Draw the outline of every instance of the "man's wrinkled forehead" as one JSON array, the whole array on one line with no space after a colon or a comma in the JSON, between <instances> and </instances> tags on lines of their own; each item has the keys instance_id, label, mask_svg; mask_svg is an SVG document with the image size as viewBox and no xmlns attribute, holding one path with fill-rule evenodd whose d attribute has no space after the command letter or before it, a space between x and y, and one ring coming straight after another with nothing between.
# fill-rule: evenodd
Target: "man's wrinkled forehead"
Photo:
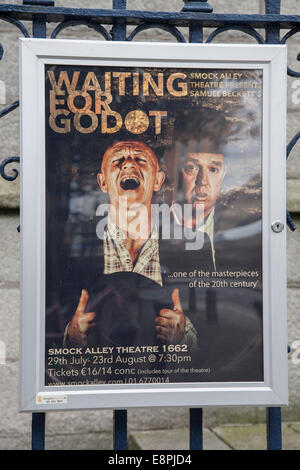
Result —
<instances>
[{"instance_id":1,"label":"man's wrinkled forehead","mask_svg":"<svg viewBox=\"0 0 300 470\"><path fill-rule=\"evenodd\" d=\"M146 158L154 164L152 165L158 166L158 161L156 156L150 147L140 142L130 141L123 141L115 144L108 148L104 154L102 161L102 169L108 161L115 157L124 157L130 155L135 156L142 155Z\"/></svg>"},{"instance_id":2,"label":"man's wrinkled forehead","mask_svg":"<svg viewBox=\"0 0 300 470\"><path fill-rule=\"evenodd\" d=\"M207 163L214 164L214 165L222 167L224 164L224 154L218 153L205 153L199 152L197 153L189 153L186 157L185 161L194 161L200 164L203 163Z\"/></svg>"}]
</instances>

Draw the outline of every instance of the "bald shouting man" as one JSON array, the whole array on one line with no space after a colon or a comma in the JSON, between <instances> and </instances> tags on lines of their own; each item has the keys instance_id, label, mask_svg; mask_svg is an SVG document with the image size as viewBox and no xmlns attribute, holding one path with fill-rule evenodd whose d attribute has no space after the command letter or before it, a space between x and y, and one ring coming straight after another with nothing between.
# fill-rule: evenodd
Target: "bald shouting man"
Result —
<instances>
[{"instance_id":1,"label":"bald shouting man","mask_svg":"<svg viewBox=\"0 0 300 470\"><path fill-rule=\"evenodd\" d=\"M93 338L93 331L98 330L104 338L112 343L124 342L130 344L145 344L151 337L149 329L153 330L154 339L160 343L175 344L180 343L195 346L197 341L194 327L183 311L178 288L171 291L171 301L166 304L165 295L161 288L163 284L160 262L158 232L151 219L151 204L154 193L161 189L165 176L159 165L157 157L150 147L139 141L122 141L114 144L105 151L97 178L100 189L109 196L110 207L108 219L103 238L103 272L107 281L95 297L97 300L89 301L89 289L83 289L74 315L67 326L65 334L65 343L84 345L97 341ZM150 287L142 285L147 281L151 286L151 304L147 311L157 310L154 316L146 311L149 300L145 292ZM117 303L121 315L109 324L108 317L114 313L109 311L114 309ZM104 313L103 301L107 301L109 289L113 289L114 303L108 303ZM96 312L100 308L101 314Z\"/></svg>"}]
</instances>

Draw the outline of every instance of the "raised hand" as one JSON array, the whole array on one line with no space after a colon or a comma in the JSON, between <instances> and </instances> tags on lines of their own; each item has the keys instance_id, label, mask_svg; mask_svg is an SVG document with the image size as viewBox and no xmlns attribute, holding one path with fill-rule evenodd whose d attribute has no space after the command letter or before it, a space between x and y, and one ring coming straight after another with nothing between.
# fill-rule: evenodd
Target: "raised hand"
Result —
<instances>
[{"instance_id":1,"label":"raised hand","mask_svg":"<svg viewBox=\"0 0 300 470\"><path fill-rule=\"evenodd\" d=\"M185 316L182 310L181 302L180 301L179 291L176 287L172 293L173 309L161 309L158 315L155 320L155 326L156 336L161 342L169 344L176 344L180 342L183 336L185 328L186 322Z\"/></svg>"},{"instance_id":2,"label":"raised hand","mask_svg":"<svg viewBox=\"0 0 300 470\"><path fill-rule=\"evenodd\" d=\"M91 327L95 325L94 321L96 316L95 312L85 312L86 306L89 298L88 293L85 289L82 289L81 295L76 311L68 327L68 335L70 342L84 347L87 343L87 335L88 331Z\"/></svg>"}]
</instances>

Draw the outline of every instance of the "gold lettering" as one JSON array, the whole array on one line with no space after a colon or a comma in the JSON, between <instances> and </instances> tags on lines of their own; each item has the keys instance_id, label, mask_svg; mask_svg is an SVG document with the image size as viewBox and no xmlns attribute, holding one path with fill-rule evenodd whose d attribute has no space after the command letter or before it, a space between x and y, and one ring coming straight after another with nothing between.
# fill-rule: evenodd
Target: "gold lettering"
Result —
<instances>
[{"instance_id":1,"label":"gold lettering","mask_svg":"<svg viewBox=\"0 0 300 470\"><path fill-rule=\"evenodd\" d=\"M119 80L119 94L120 96L124 96L126 91L126 87L125 82L126 78L130 77L132 73L128 72L113 72L113 77L118 78Z\"/></svg>"},{"instance_id":2,"label":"gold lettering","mask_svg":"<svg viewBox=\"0 0 300 470\"><path fill-rule=\"evenodd\" d=\"M82 89L82 92L90 90L93 91L97 91L101 92L102 91L100 85L94 72L88 72L85 79Z\"/></svg>"},{"instance_id":3,"label":"gold lettering","mask_svg":"<svg viewBox=\"0 0 300 470\"><path fill-rule=\"evenodd\" d=\"M183 82L178 82L176 87L180 89L179 90L175 90L173 84L175 80L180 79L186 79L186 74L182 73L174 73L169 76L167 80L167 88L170 94L171 94L178 97L187 95L187 83Z\"/></svg>"},{"instance_id":4,"label":"gold lettering","mask_svg":"<svg viewBox=\"0 0 300 470\"><path fill-rule=\"evenodd\" d=\"M150 84L154 92L157 96L162 96L164 95L163 84L163 73L158 73L157 78L158 83L156 84L153 78L150 73L144 73L143 76L143 94L146 96L150 95L149 94L149 86Z\"/></svg>"},{"instance_id":5,"label":"gold lettering","mask_svg":"<svg viewBox=\"0 0 300 470\"><path fill-rule=\"evenodd\" d=\"M133 72L133 94L134 96L138 96L139 94L139 72Z\"/></svg>"},{"instance_id":6,"label":"gold lettering","mask_svg":"<svg viewBox=\"0 0 300 470\"><path fill-rule=\"evenodd\" d=\"M74 125L75 129L84 134L88 134L94 132L96 129L98 125L98 119L97 115L93 112L89 110L89 113L84 114L80 112L81 113L76 113L74 116ZM84 115L88 116L91 120L91 125L88 127L83 127L81 124L81 119Z\"/></svg>"},{"instance_id":7,"label":"gold lettering","mask_svg":"<svg viewBox=\"0 0 300 470\"><path fill-rule=\"evenodd\" d=\"M105 91L107 94L111 94L111 72L105 72Z\"/></svg>"},{"instance_id":8,"label":"gold lettering","mask_svg":"<svg viewBox=\"0 0 300 470\"><path fill-rule=\"evenodd\" d=\"M73 72L72 81L73 82L70 82L69 77L66 71L64 71L60 72L59 79L57 83L55 79L54 71L50 70L52 71L48 71L48 75L52 88L55 92L56 94L60 94L61 95L66 93L62 90L62 87L64 82L68 92L69 93L70 93L75 90L77 85L80 72L78 71Z\"/></svg>"},{"instance_id":9,"label":"gold lettering","mask_svg":"<svg viewBox=\"0 0 300 470\"><path fill-rule=\"evenodd\" d=\"M68 97L67 102L69 109L74 113L80 113L84 114L93 113L91 110L92 103L92 99L90 95L85 91L75 91L71 93L70 93ZM74 99L78 96L82 96L85 100L85 106L81 108L78 108L78 107L74 105Z\"/></svg>"},{"instance_id":10,"label":"gold lettering","mask_svg":"<svg viewBox=\"0 0 300 470\"><path fill-rule=\"evenodd\" d=\"M68 119L60 119L60 123L64 126L63 127L59 127L56 122L56 118L61 115L63 115L67 116L71 113L67 110L61 109L63 110L58 110L49 116L49 124L52 130L58 133L66 133L70 132L71 128L70 120Z\"/></svg>"},{"instance_id":11,"label":"gold lettering","mask_svg":"<svg viewBox=\"0 0 300 470\"><path fill-rule=\"evenodd\" d=\"M155 132L156 134L160 134L161 132L161 117L163 116L167 116L167 111L149 111L149 115L155 117Z\"/></svg>"},{"instance_id":12,"label":"gold lettering","mask_svg":"<svg viewBox=\"0 0 300 470\"><path fill-rule=\"evenodd\" d=\"M134 134L140 134L144 132L148 129L149 125L149 121L148 117L143 111L139 110L135 110L128 113L125 119L125 126L128 131Z\"/></svg>"},{"instance_id":13,"label":"gold lettering","mask_svg":"<svg viewBox=\"0 0 300 470\"><path fill-rule=\"evenodd\" d=\"M52 90L50 90L50 112L51 114L56 112L57 110L56 105L63 105L65 100L61 99L62 100L56 99L56 93Z\"/></svg>"},{"instance_id":14,"label":"gold lettering","mask_svg":"<svg viewBox=\"0 0 300 470\"><path fill-rule=\"evenodd\" d=\"M121 115L115 111L109 110L108 114L106 110L101 113L102 120L101 121L101 132L104 133L108 133L110 134L118 132L121 128L123 123ZM108 127L107 117L109 116L113 116L113 117L116 121L116 125L112 127Z\"/></svg>"}]
</instances>

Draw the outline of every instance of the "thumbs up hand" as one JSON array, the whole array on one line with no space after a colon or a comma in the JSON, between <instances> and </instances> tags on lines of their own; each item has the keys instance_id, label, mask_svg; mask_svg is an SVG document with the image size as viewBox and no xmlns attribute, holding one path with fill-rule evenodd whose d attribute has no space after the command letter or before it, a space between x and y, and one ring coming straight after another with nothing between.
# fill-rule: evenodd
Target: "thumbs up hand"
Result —
<instances>
[{"instance_id":1,"label":"thumbs up hand","mask_svg":"<svg viewBox=\"0 0 300 470\"><path fill-rule=\"evenodd\" d=\"M183 336L185 328L186 322L185 316L182 310L179 294L179 290L177 288L172 291L173 310L169 309L161 309L158 315L155 320L156 327L155 325L156 336L161 342L169 344L175 344L180 342Z\"/></svg>"},{"instance_id":2,"label":"thumbs up hand","mask_svg":"<svg viewBox=\"0 0 300 470\"><path fill-rule=\"evenodd\" d=\"M88 300L88 292L83 288L81 295L76 311L68 327L68 334L69 340L73 343L84 347L87 343L87 335L88 331L91 327L95 325L94 321L96 316L95 312L90 312L86 313L85 311Z\"/></svg>"}]
</instances>

